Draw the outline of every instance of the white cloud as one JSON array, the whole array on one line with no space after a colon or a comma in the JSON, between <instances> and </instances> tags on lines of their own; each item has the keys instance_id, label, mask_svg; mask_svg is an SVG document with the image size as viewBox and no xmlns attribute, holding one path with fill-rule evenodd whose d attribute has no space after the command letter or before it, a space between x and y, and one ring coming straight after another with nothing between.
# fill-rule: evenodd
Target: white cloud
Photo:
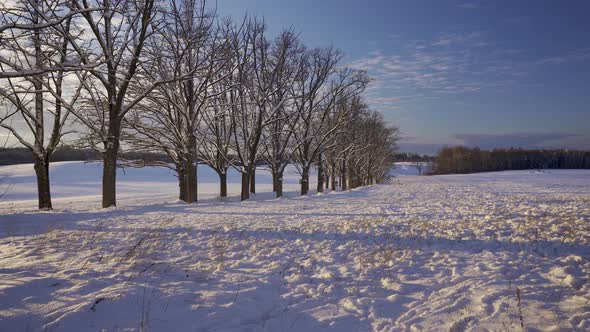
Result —
<instances>
[{"instance_id":1,"label":"white cloud","mask_svg":"<svg viewBox=\"0 0 590 332\"><path fill-rule=\"evenodd\" d=\"M546 57L539 60L536 64L562 64L572 62L582 61L590 59L590 48L585 48L581 49L575 50L558 56Z\"/></svg>"},{"instance_id":2,"label":"white cloud","mask_svg":"<svg viewBox=\"0 0 590 332\"><path fill-rule=\"evenodd\" d=\"M482 32L477 31L466 33L461 32L447 33L442 33L432 45L437 46L448 46L458 44L471 44L471 46L475 46L479 47L488 45L488 43L481 41Z\"/></svg>"},{"instance_id":3,"label":"white cloud","mask_svg":"<svg viewBox=\"0 0 590 332\"><path fill-rule=\"evenodd\" d=\"M474 9L478 8L478 5L474 3L464 3L457 5L458 8L467 9Z\"/></svg>"},{"instance_id":4,"label":"white cloud","mask_svg":"<svg viewBox=\"0 0 590 332\"><path fill-rule=\"evenodd\" d=\"M382 50L374 50L364 57L353 61L350 65L355 68L366 70L375 80L371 88L372 97L370 102L373 106L389 109L396 107L400 103L409 101L410 97L399 98L390 96L413 96L420 95L420 101L429 98L440 98L445 95L454 94L472 93L486 89L502 90L519 83L526 84L527 75L530 69L530 63L520 62L512 59L522 51L513 49L498 49L498 45L484 39L485 31L470 31L464 32L456 31L441 33L428 40L407 41L402 49L396 50L394 54L388 54Z\"/></svg>"}]
</instances>

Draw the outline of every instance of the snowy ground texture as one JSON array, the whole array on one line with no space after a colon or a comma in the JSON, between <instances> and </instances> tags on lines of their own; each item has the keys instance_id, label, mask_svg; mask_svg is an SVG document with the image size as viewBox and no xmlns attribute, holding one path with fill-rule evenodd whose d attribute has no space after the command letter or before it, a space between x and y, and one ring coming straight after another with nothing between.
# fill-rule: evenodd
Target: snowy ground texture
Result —
<instances>
[{"instance_id":1,"label":"snowy ground texture","mask_svg":"<svg viewBox=\"0 0 590 332\"><path fill-rule=\"evenodd\" d=\"M398 176L390 185L378 185L351 191L301 197L295 197L296 179L292 173L289 197L273 200L270 193L257 194L254 200L242 203L232 199L222 202L215 198L216 184L202 186L202 201L192 207L175 201L175 179L163 170L129 170L121 178L121 206L106 210L97 209L99 198L86 190L91 185L98 192L96 164L62 163L53 166L57 210L51 213L34 211L30 165L0 168L0 175L9 175L15 186L0 204L0 331L283 331L514 330L590 331L590 171L509 172L442 176ZM268 192L268 177L260 176L261 188ZM235 174L231 184L234 195L238 186Z\"/></svg>"}]
</instances>

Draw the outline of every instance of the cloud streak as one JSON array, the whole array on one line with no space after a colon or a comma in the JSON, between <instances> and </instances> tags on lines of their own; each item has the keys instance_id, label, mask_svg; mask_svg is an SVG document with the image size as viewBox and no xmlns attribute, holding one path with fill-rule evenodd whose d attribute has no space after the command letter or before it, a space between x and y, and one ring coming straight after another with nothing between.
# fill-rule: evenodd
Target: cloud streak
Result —
<instances>
[{"instance_id":1,"label":"cloud streak","mask_svg":"<svg viewBox=\"0 0 590 332\"><path fill-rule=\"evenodd\" d=\"M365 70L375 79L372 92L382 98L373 98L374 104L378 107L392 109L396 101L387 96L412 95L418 95L422 98L439 98L446 95L476 92L485 89L502 89L515 84L527 74L520 63L510 60L515 54L519 54L520 50L510 49L499 49L485 39L485 31L471 31L467 32L454 31L439 33L430 40L418 40L406 42L405 46L393 54L388 54L382 50L373 51L363 58L357 59L349 64L353 68ZM408 99L404 98L396 102L401 102Z\"/></svg>"},{"instance_id":2,"label":"cloud streak","mask_svg":"<svg viewBox=\"0 0 590 332\"><path fill-rule=\"evenodd\" d=\"M540 59L536 64L554 64L552 65L574 62L582 61L590 59L590 48L584 48L582 49L574 50L559 56L547 57Z\"/></svg>"},{"instance_id":3,"label":"cloud streak","mask_svg":"<svg viewBox=\"0 0 590 332\"><path fill-rule=\"evenodd\" d=\"M466 9L475 9L480 7L475 3L463 3L456 6L459 8Z\"/></svg>"}]
</instances>

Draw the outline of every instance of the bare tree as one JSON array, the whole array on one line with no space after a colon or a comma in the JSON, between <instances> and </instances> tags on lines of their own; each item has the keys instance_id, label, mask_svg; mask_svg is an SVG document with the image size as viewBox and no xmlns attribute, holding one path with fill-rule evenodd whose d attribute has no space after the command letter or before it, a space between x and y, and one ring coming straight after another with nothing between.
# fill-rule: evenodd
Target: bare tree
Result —
<instances>
[{"instance_id":1,"label":"bare tree","mask_svg":"<svg viewBox=\"0 0 590 332\"><path fill-rule=\"evenodd\" d=\"M270 56L276 71L269 98L268 102L276 111L272 113L270 123L263 132L263 139L264 151L262 158L272 173L273 189L277 197L281 197L283 193L283 174L285 169L290 162L293 151L293 134L296 127L297 114L294 110L292 105L293 97L290 87L301 72L301 55L304 49L297 40L297 36L291 31L283 31L275 41Z\"/></svg>"},{"instance_id":2,"label":"bare tree","mask_svg":"<svg viewBox=\"0 0 590 332\"><path fill-rule=\"evenodd\" d=\"M6 2L0 5L0 16L2 16L2 21L0 21L0 33L4 33L7 30L32 31L33 30L46 30L70 20L75 16L84 12L91 12L98 9L94 8L90 8L79 10L72 10L64 1L56 0L46 0L38 1L27 1L28 5L35 6L32 9L36 11L43 19L35 22L30 19L30 10L23 11L23 2L15 1L15 3ZM55 67L48 66L41 68L33 68L25 75L31 75L40 74L47 71L63 70L64 66L60 65ZM0 78L8 78L23 77L23 71L15 71L13 72L7 71L0 74ZM43 15L49 13L54 15ZM60 15L55 15L59 11ZM48 13L47 9L51 9ZM80 69L76 66L75 69Z\"/></svg>"},{"instance_id":3,"label":"bare tree","mask_svg":"<svg viewBox=\"0 0 590 332\"><path fill-rule=\"evenodd\" d=\"M214 85L223 78L221 70L225 64L224 44L218 40L218 36L213 27L215 15L206 13L205 2L197 0L169 0L168 11L164 14L165 24L146 45L146 56L148 65L142 72L146 82L157 87L138 104L126 123L135 131L130 140L133 146L148 150L155 149L162 151L173 161L179 179L180 199L190 203L197 201L197 149L198 141L197 132L202 114L211 98L223 93L214 91ZM163 78L171 82L164 84L156 83ZM134 93L142 94L141 90Z\"/></svg>"},{"instance_id":4,"label":"bare tree","mask_svg":"<svg viewBox=\"0 0 590 332\"><path fill-rule=\"evenodd\" d=\"M231 121L232 133L233 138L231 148L236 153L237 161L240 165L236 168L242 175L241 196L241 200L245 200L249 198L250 190L250 177L255 167L256 160L258 159L258 148L262 131L263 118L261 113L252 111L253 105L249 98L249 94L246 90L246 80L248 80L252 70L249 62L253 55L253 47L250 46L252 38L253 30L261 29L256 22L249 21L240 28L232 27L230 38L231 38L232 62L235 68L232 73L231 89L227 90L227 97L229 108L229 117Z\"/></svg>"},{"instance_id":5,"label":"bare tree","mask_svg":"<svg viewBox=\"0 0 590 332\"><path fill-rule=\"evenodd\" d=\"M0 177L0 200L4 197L5 197L8 192L12 189L13 185L9 180L10 180L8 176L2 176L4 177ZM4 141L2 148L6 148L7 144L8 143L10 134L9 133ZM0 119L0 125L4 120L5 119Z\"/></svg>"},{"instance_id":6,"label":"bare tree","mask_svg":"<svg viewBox=\"0 0 590 332\"><path fill-rule=\"evenodd\" d=\"M227 179L228 169L234 164L235 160L234 155L231 154L231 149L234 131L234 121L231 120L232 98L232 90L235 83L232 74L234 70L232 62L226 62L220 71L218 75L221 79L216 79L212 87L212 97L208 99L208 104L202 114L201 126L198 127L199 135L202 140L197 146L200 161L212 168L218 174L220 185L220 198L227 197ZM222 35L227 36L232 33L231 22L226 21L222 30ZM232 40L229 38L222 38L225 40Z\"/></svg>"},{"instance_id":7,"label":"bare tree","mask_svg":"<svg viewBox=\"0 0 590 332\"><path fill-rule=\"evenodd\" d=\"M294 156L295 164L301 174L301 194L306 195L309 190L309 178L310 170L314 162L321 159L320 155L326 142L342 123L343 114L336 116L337 121L327 121L334 111L336 101L340 98L346 99L361 93L369 82L368 76L363 72L337 68L337 64L341 61L342 54L330 47L323 49L312 49L306 53L303 60L305 69L293 86L295 98L294 103L298 117L298 127L294 134L296 144Z\"/></svg>"},{"instance_id":8,"label":"bare tree","mask_svg":"<svg viewBox=\"0 0 590 332\"><path fill-rule=\"evenodd\" d=\"M71 52L66 35L56 34L47 28L51 23L59 21L65 34L69 34L72 24L70 15L62 21L54 15L62 4L58 1L24 0L17 2L10 11L2 11L1 22L4 31L0 43L5 55L0 57L0 71L14 73L0 82L0 94L6 110L0 121L0 126L8 130L20 143L31 151L33 158L38 190L38 209L48 210L52 209L49 173L49 159L65 134L64 125L70 114L69 110L80 94L80 86L76 87L76 80L64 70ZM67 95L63 92L65 85L71 88Z\"/></svg>"},{"instance_id":9,"label":"bare tree","mask_svg":"<svg viewBox=\"0 0 590 332\"><path fill-rule=\"evenodd\" d=\"M350 159L349 175L350 179L351 187L357 187L363 185L369 185L381 181L386 174L393 165L394 154L397 148L398 132L397 127L387 127L381 114L370 110L369 112L363 113L361 118L358 122L358 134L356 137L356 147Z\"/></svg>"},{"instance_id":10,"label":"bare tree","mask_svg":"<svg viewBox=\"0 0 590 332\"><path fill-rule=\"evenodd\" d=\"M227 176L229 168L234 164L235 160L234 156L230 154L230 149L234 131L233 126L234 124L229 117L229 114L225 108L225 101L213 104L203 113L202 139L203 138L202 144L198 146L199 155L202 162L212 168L218 175L220 183L220 197L227 197Z\"/></svg>"},{"instance_id":11,"label":"bare tree","mask_svg":"<svg viewBox=\"0 0 590 332\"><path fill-rule=\"evenodd\" d=\"M70 38L69 42L76 51L82 66L89 66L94 63L100 63L100 65L88 69L92 77L84 80L85 101L74 113L79 121L89 128L88 142L95 146L99 144L103 147L96 149L101 153L103 161L102 188L102 207L116 206L116 180L117 160L121 143L123 120L130 111L159 85L183 78L175 77L171 78L165 77L148 82L141 81L139 73L148 65L142 65L146 43L164 24L162 17L157 15L156 0L70 0L69 4L72 9L81 12L82 23L88 33L77 38ZM130 90L142 92L131 95Z\"/></svg>"},{"instance_id":12,"label":"bare tree","mask_svg":"<svg viewBox=\"0 0 590 332\"><path fill-rule=\"evenodd\" d=\"M284 89L290 82L289 77L283 72L289 49L286 44L280 44L276 49L268 40L265 35L266 27L263 23L255 19L250 19L243 27L240 32L235 34L234 43L234 55L237 66L234 74L235 88L230 91L231 115L234 131L234 138L232 148L235 152L240 166L239 170L242 174L242 181L241 200L249 199L250 193L255 191L254 176L257 162L262 158L263 151L261 144L265 128L277 120L277 115L289 97L288 94L277 95L277 91Z\"/></svg>"},{"instance_id":13,"label":"bare tree","mask_svg":"<svg viewBox=\"0 0 590 332\"><path fill-rule=\"evenodd\" d=\"M362 114L368 110L368 107L359 96L354 96L350 98L340 98L336 101L334 116L329 117L328 120L333 126L340 121L341 123L337 128L334 134L329 140L330 147L326 149L326 169L330 176L330 181L332 184L332 190L336 189L335 183L337 178L340 186L343 191L348 189L347 177L348 161L349 157L353 152L355 148L355 135L350 134L358 131L357 126Z\"/></svg>"},{"instance_id":14,"label":"bare tree","mask_svg":"<svg viewBox=\"0 0 590 332\"><path fill-rule=\"evenodd\" d=\"M397 127L387 126L381 114L370 110L362 98L358 96L351 99L349 103L343 103L348 109L345 122L339 131L343 133L354 133L354 135L335 135L336 142L333 154L340 164L340 168L336 167L336 162L333 163L333 172L339 174L343 190L350 189L360 186L383 182L393 165L399 134Z\"/></svg>"},{"instance_id":15,"label":"bare tree","mask_svg":"<svg viewBox=\"0 0 590 332\"><path fill-rule=\"evenodd\" d=\"M47 36L56 34L65 37L70 34L70 28L77 15L84 13L90 13L99 9L93 7L77 10L72 9L67 0L16 0L12 2L0 2L0 33L2 37L0 43L4 44L14 41L15 36L28 38L32 34L38 33ZM66 59L60 62L44 62L42 66L16 66L9 46L4 52L0 52L0 63L7 65L0 73L0 79L29 77L38 76L50 73L78 71L97 66L100 62L90 62L82 64L72 59Z\"/></svg>"},{"instance_id":16,"label":"bare tree","mask_svg":"<svg viewBox=\"0 0 590 332\"><path fill-rule=\"evenodd\" d=\"M414 162L414 166L417 170L418 171L418 175L422 175L423 170L427 163L425 161L421 160L418 160Z\"/></svg>"}]
</instances>

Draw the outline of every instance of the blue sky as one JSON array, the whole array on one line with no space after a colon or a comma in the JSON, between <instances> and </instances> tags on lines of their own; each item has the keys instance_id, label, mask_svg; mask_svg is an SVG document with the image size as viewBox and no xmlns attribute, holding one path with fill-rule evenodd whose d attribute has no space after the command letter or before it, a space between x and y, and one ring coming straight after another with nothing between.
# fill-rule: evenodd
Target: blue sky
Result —
<instances>
[{"instance_id":1,"label":"blue sky","mask_svg":"<svg viewBox=\"0 0 590 332\"><path fill-rule=\"evenodd\" d=\"M354 67L367 70L375 79L367 93L370 105L384 114L387 120L399 126L404 134L401 150L432 153L444 145L478 145L483 148L507 146L590 149L590 18L590 1L423 1L275 0L218 0L217 4L220 15L240 18L246 13L264 17L272 33L288 27L300 32L303 40L310 47L333 45L346 53L345 62Z\"/></svg>"}]
</instances>

